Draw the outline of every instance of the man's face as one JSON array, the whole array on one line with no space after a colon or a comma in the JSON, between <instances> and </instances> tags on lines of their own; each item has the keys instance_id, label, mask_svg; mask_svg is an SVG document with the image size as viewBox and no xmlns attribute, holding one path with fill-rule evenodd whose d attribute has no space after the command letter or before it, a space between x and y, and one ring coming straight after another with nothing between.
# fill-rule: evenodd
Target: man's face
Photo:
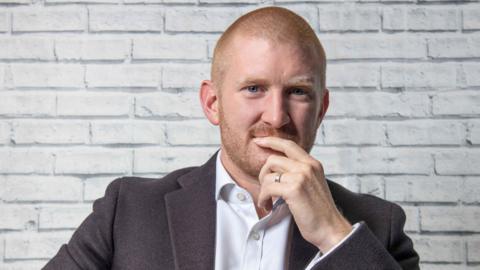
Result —
<instances>
[{"instance_id":1,"label":"man's face","mask_svg":"<svg viewBox=\"0 0 480 270\"><path fill-rule=\"evenodd\" d=\"M259 38L236 36L228 50L228 58L222 81L222 85L216 86L219 92L219 124L221 132L222 148L230 162L244 173L256 178L269 155L276 152L265 148L261 148L251 140L256 137L275 136L294 141L308 152L314 143L317 129L321 121L322 92L319 71L315 62L316 58L295 45L281 44Z\"/></svg>"}]
</instances>

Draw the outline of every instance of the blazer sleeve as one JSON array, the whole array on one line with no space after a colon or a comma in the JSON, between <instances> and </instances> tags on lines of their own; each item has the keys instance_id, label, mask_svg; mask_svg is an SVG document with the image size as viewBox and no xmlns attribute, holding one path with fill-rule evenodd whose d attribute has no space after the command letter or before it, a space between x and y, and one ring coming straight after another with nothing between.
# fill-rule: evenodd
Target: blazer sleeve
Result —
<instances>
[{"instance_id":1,"label":"blazer sleeve","mask_svg":"<svg viewBox=\"0 0 480 270\"><path fill-rule=\"evenodd\" d=\"M391 211L389 226L390 233L387 246L382 244L368 227L366 223L362 222L355 232L330 254L318 262L312 269L315 270L340 269L351 270L365 270L369 269L376 270L419 270L419 258L413 247L413 243L403 230L406 218L402 209L395 204L391 204Z\"/></svg>"},{"instance_id":2,"label":"blazer sleeve","mask_svg":"<svg viewBox=\"0 0 480 270\"><path fill-rule=\"evenodd\" d=\"M122 180L118 179L109 184L106 190L104 197L96 200L93 205L93 211L83 222L74 233L68 244L63 244L58 252L42 269L47 270L60 270L67 269L71 270L90 269L110 269L111 265L111 259L113 255L113 227L118 196Z\"/></svg>"}]
</instances>

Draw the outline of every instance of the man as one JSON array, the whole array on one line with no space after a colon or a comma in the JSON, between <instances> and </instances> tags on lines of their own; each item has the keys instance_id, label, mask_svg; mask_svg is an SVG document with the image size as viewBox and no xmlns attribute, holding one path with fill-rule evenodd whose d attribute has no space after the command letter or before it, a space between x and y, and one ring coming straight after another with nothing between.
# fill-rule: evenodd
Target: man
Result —
<instances>
[{"instance_id":1,"label":"man","mask_svg":"<svg viewBox=\"0 0 480 270\"><path fill-rule=\"evenodd\" d=\"M227 29L218 42L214 54L211 79L202 82L200 93L201 104L206 116L212 124L219 125L221 133L221 150L201 167L183 169L173 172L162 179L142 179L130 177L117 180L108 186L105 196L95 202L93 212L81 225L70 240L47 265L44 269L418 269L418 258L411 241L403 232L405 216L400 207L372 196L355 194L325 179L322 163L308 154L313 145L317 130L328 108L329 96L325 83L326 61L324 51L314 32L301 17L283 8L270 7L256 10L241 17Z\"/></svg>"}]
</instances>

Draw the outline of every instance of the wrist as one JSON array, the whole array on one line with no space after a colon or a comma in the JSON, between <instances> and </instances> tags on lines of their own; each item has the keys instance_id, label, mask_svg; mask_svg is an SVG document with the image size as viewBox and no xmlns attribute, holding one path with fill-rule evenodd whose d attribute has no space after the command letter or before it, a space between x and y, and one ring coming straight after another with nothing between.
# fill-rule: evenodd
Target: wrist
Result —
<instances>
[{"instance_id":1,"label":"wrist","mask_svg":"<svg viewBox=\"0 0 480 270\"><path fill-rule=\"evenodd\" d=\"M341 216L339 220L325 227L323 231L325 236L322 240L318 242L317 247L321 252L325 254L339 243L346 237L348 236L353 229L353 227L346 219Z\"/></svg>"}]
</instances>

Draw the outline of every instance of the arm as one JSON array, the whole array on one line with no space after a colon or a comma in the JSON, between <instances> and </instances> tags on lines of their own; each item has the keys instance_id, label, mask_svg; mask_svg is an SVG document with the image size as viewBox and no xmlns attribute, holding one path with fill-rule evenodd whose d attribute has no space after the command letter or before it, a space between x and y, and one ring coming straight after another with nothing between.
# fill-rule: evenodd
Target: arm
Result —
<instances>
[{"instance_id":1,"label":"arm","mask_svg":"<svg viewBox=\"0 0 480 270\"><path fill-rule=\"evenodd\" d=\"M70 269L74 270L85 269L109 269L111 265L111 260L113 253L113 226L118 195L121 184L120 178L109 184L105 192L105 196L95 201L93 205L93 211L83 222L75 232L68 244L64 244L56 255L44 266L43 270L55 270Z\"/></svg>"},{"instance_id":2,"label":"arm","mask_svg":"<svg viewBox=\"0 0 480 270\"><path fill-rule=\"evenodd\" d=\"M321 260L312 268L313 270L334 269L368 269L391 270L399 269L411 270L415 270L419 269L419 259L418 254L414 251L412 242L408 236L404 233L403 229L405 221L405 215L402 209L395 204L391 204L390 223L389 222L390 229L389 242L387 248L380 242L364 222L362 222L355 232L339 246Z\"/></svg>"}]
</instances>

